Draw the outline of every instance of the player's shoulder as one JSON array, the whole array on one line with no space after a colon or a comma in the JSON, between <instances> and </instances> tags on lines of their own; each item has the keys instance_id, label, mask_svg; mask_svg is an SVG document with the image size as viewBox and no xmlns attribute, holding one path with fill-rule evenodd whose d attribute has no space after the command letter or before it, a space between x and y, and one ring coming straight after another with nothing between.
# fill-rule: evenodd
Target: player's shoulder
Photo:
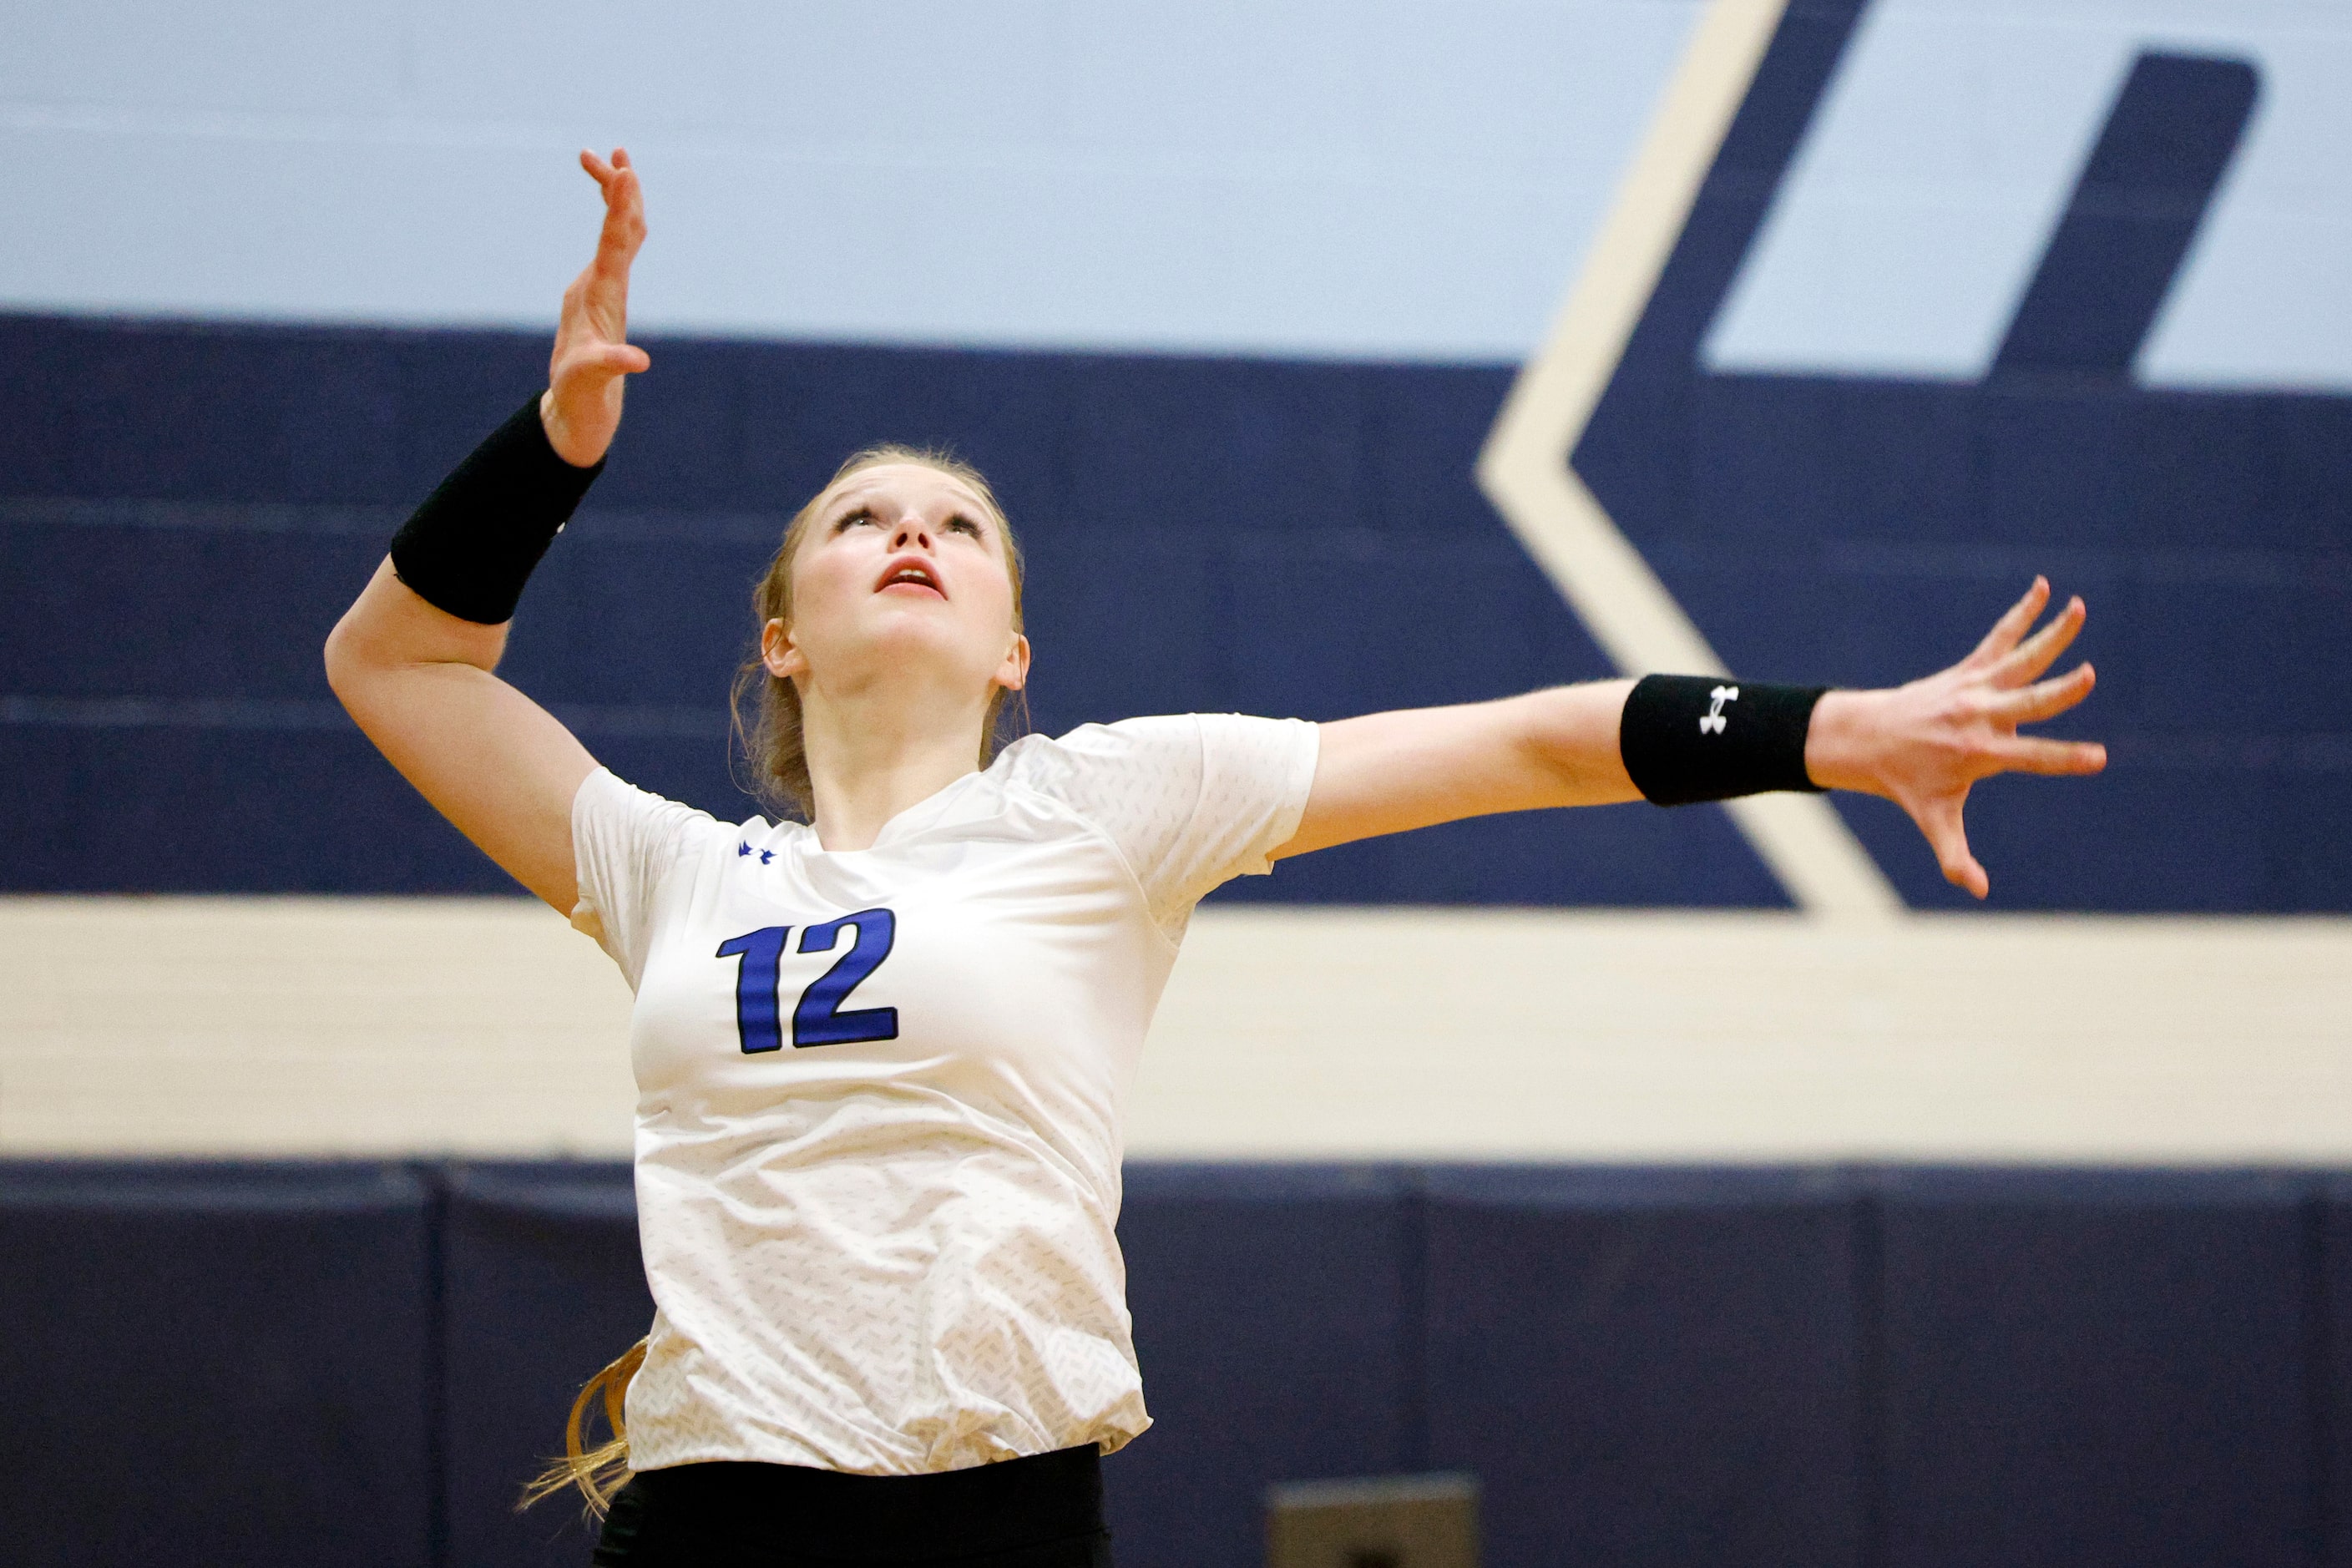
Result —
<instances>
[{"instance_id":1,"label":"player's shoulder","mask_svg":"<svg viewBox=\"0 0 2352 1568\"><path fill-rule=\"evenodd\" d=\"M1200 714L1183 713L1134 717L1108 722L1087 722L1056 736L1032 735L1024 737L1008 751L1026 746L1045 753L1068 755L1118 755L1196 743L1203 720Z\"/></svg>"},{"instance_id":2,"label":"player's shoulder","mask_svg":"<svg viewBox=\"0 0 2352 1568\"><path fill-rule=\"evenodd\" d=\"M1180 768L1198 759L1202 721L1198 715L1180 714L1131 718L1106 723L1085 723L1059 735L1031 734L1008 745L989 770L1014 786L1044 787L1089 774Z\"/></svg>"},{"instance_id":3,"label":"player's shoulder","mask_svg":"<svg viewBox=\"0 0 2352 1568\"><path fill-rule=\"evenodd\" d=\"M1031 735L1008 747L991 770L1010 784L1046 786L1078 779L1124 780L1131 784L1156 777L1175 785L1199 778L1206 768L1255 767L1260 760L1287 758L1312 742L1316 726L1305 721L1226 713L1196 712L1150 716L1082 725L1057 736Z\"/></svg>"},{"instance_id":4,"label":"player's shoulder","mask_svg":"<svg viewBox=\"0 0 2352 1568\"><path fill-rule=\"evenodd\" d=\"M575 831L621 828L639 842L666 844L680 852L747 835L772 842L776 829L756 814L739 824L719 819L708 811L635 785L601 766L583 782L572 805Z\"/></svg>"}]
</instances>

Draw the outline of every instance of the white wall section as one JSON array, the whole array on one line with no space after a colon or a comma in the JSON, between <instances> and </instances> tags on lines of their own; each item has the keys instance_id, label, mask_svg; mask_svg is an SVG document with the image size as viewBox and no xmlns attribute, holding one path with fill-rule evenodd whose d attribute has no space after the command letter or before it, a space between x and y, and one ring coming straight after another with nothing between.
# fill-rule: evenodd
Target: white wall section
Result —
<instances>
[{"instance_id":1,"label":"white wall section","mask_svg":"<svg viewBox=\"0 0 2352 1568\"><path fill-rule=\"evenodd\" d=\"M1876 0L1863 21L1703 351L1715 370L1976 379L1988 369L2132 60L2147 48L2245 58L2261 72L2261 96L2244 141L2141 358L2139 378L2158 386L2352 388L2352 6L2330 0Z\"/></svg>"},{"instance_id":2,"label":"white wall section","mask_svg":"<svg viewBox=\"0 0 2352 1568\"><path fill-rule=\"evenodd\" d=\"M2037 30L2030 47L1980 9L1916 0L1879 0L1862 20L1702 351L1709 368L1978 379L1990 365L2132 57L2129 42L2105 29Z\"/></svg>"},{"instance_id":3,"label":"white wall section","mask_svg":"<svg viewBox=\"0 0 2352 1568\"><path fill-rule=\"evenodd\" d=\"M1574 274L1698 14L1696 0L1278 0L1184 5L721 0L686 9L635 0L412 0L374 7L96 0L76 7L11 5L0 24L0 308L417 323L543 325L585 246L593 203L568 160L582 143L629 142L646 169L654 227L635 300L643 330L897 342L1516 361L1537 342L1562 280ZM1972 378L1990 360L2117 82L2141 47L2241 54L2260 67L2263 96L2238 161L2142 361L2155 385L2352 387L2352 9L2340 0L1874 0L1706 351L1721 369Z\"/></svg>"},{"instance_id":4,"label":"white wall section","mask_svg":"<svg viewBox=\"0 0 2352 1568\"><path fill-rule=\"evenodd\" d=\"M1590 235L1696 10L1691 0L1275 0L1162 6L1052 1L653 5L645 0L411 1L356 9L266 0L189 9L152 0L96 0L75 7L10 6L0 44L0 307L320 320L545 325L593 233L593 189L569 161L582 144L628 143L646 172L652 231L632 305L639 330L883 341L1510 360L1528 352Z\"/></svg>"}]
</instances>

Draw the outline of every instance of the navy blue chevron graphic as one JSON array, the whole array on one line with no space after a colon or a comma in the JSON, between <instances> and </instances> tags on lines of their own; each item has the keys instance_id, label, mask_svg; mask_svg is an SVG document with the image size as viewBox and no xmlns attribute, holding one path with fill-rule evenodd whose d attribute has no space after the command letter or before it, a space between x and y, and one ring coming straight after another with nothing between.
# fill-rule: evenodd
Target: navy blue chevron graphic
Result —
<instances>
[{"instance_id":1,"label":"navy blue chevron graphic","mask_svg":"<svg viewBox=\"0 0 2352 1568\"><path fill-rule=\"evenodd\" d=\"M2101 689L2054 731L2108 740L2111 769L2097 781L1994 780L1971 799L1971 836L2003 906L2224 911L2352 910L2352 723L2340 699L2352 677L2352 398L2287 392L2184 392L2136 385L2129 372L2245 129L2259 85L2245 61L2145 53L2128 76L1988 378L1975 384L1837 376L1709 373L1698 351L1864 11L1861 3L1796 0L1786 14L1616 374L1571 463L1737 672L1878 684L1923 674L1925 654L1961 655L2039 570L2093 605L2079 651L2100 667ZM1893 807L1840 796L1839 807L1914 907L1959 906Z\"/></svg>"}]
</instances>

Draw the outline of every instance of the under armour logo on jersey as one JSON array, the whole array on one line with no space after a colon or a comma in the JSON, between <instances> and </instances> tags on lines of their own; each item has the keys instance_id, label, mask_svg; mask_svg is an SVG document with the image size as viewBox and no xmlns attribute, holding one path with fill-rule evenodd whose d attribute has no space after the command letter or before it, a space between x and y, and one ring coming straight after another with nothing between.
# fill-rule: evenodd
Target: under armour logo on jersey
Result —
<instances>
[{"instance_id":1,"label":"under armour logo on jersey","mask_svg":"<svg viewBox=\"0 0 2352 1568\"><path fill-rule=\"evenodd\" d=\"M1722 711L1727 701L1736 701L1739 696L1739 689L1735 686L1717 686L1710 690L1711 706L1708 713L1698 718L1698 726L1701 733L1723 733L1727 727L1727 719Z\"/></svg>"}]
</instances>

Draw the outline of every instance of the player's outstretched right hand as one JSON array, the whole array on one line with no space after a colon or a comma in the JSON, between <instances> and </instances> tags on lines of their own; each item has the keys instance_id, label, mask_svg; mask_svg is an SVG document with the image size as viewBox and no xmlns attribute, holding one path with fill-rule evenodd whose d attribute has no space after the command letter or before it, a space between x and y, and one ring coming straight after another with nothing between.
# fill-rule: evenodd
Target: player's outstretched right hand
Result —
<instances>
[{"instance_id":1,"label":"player's outstretched right hand","mask_svg":"<svg viewBox=\"0 0 2352 1568\"><path fill-rule=\"evenodd\" d=\"M627 288L631 266L646 235L641 184L625 149L615 149L609 162L583 150L580 163L599 183L606 207L594 258L566 289L551 363L550 387L541 402L541 419L553 449L569 463L586 468L602 458L618 428L625 375L648 369L649 356L625 341Z\"/></svg>"},{"instance_id":2,"label":"player's outstretched right hand","mask_svg":"<svg viewBox=\"0 0 2352 1568\"><path fill-rule=\"evenodd\" d=\"M2086 661L2056 679L2041 679L2083 627L2088 611L2078 596L2031 637L2026 635L2047 606L2051 592L2047 579L2038 576L2025 595L2000 618L1971 654L1952 668L1890 689L1828 692L1814 710L1804 752L1807 772L1817 785L1879 795L1902 805L1932 846L1947 879L1981 900L1990 893L1989 875L1969 848L1962 811L1973 783L2009 772L2060 776L2095 774L2107 763L2105 746L2020 734L2019 725L2051 719L2077 706L2094 689L2095 672Z\"/></svg>"}]
</instances>

